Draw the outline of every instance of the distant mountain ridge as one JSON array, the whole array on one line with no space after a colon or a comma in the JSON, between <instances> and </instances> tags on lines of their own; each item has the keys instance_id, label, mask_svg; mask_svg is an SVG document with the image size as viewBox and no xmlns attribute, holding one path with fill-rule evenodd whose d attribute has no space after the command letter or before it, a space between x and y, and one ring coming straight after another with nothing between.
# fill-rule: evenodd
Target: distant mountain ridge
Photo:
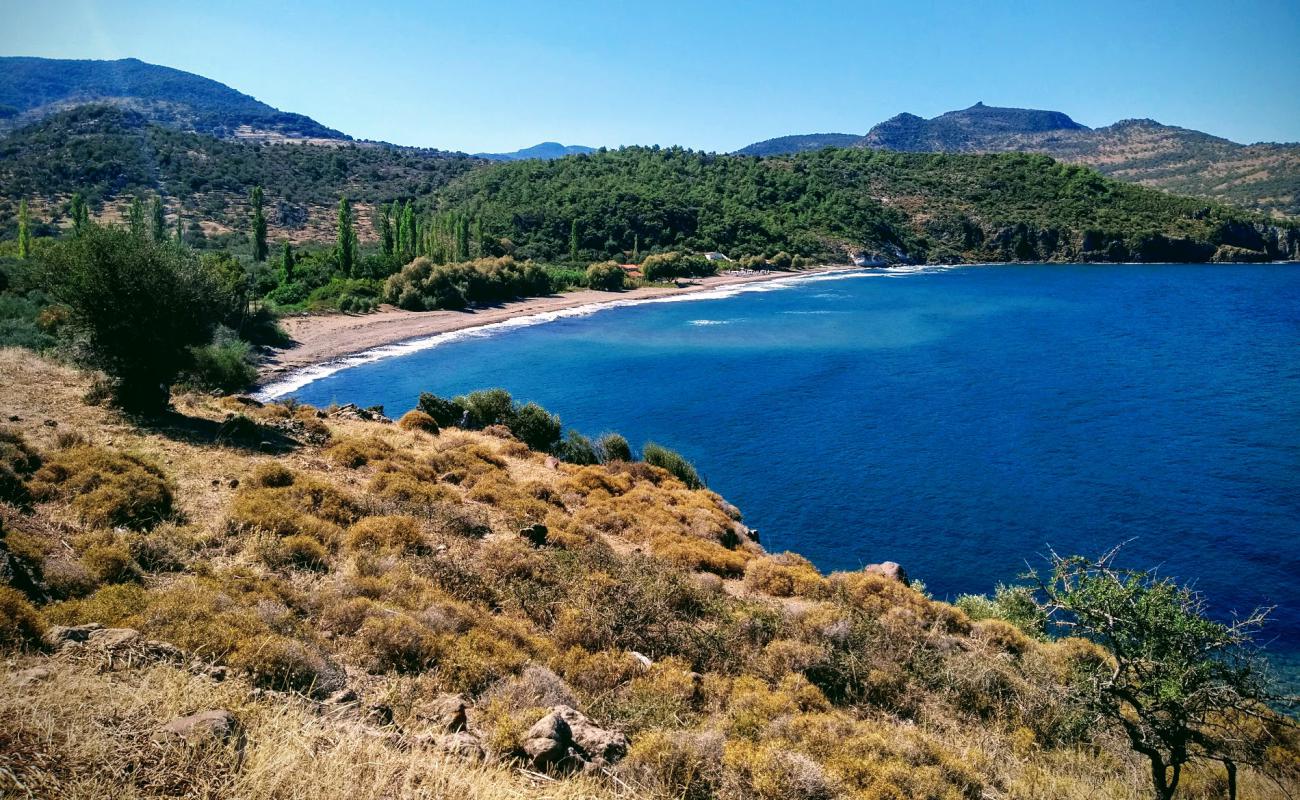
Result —
<instances>
[{"instance_id":1,"label":"distant mountain ridge","mask_svg":"<svg viewBox=\"0 0 1300 800\"><path fill-rule=\"evenodd\" d=\"M594 148L581 145L564 145L560 143L548 141L523 149L507 153L475 153L475 157L498 161L510 161L535 159L548 160L576 154L588 154L595 152Z\"/></svg>"},{"instance_id":2,"label":"distant mountain ridge","mask_svg":"<svg viewBox=\"0 0 1300 800\"><path fill-rule=\"evenodd\" d=\"M875 126L867 133L851 142L824 139L822 134L798 135L758 142L735 152L739 154L784 155L832 146L873 148L909 152L993 153L998 152L1040 153L1071 163L1084 164L1117 179L1167 191L1228 202L1276 216L1300 217L1300 144L1241 144L1198 131L1162 124L1150 119L1126 120L1095 129L1079 124L1063 112L995 107L980 104L927 119L905 112Z\"/></svg>"},{"instance_id":3,"label":"distant mountain ridge","mask_svg":"<svg viewBox=\"0 0 1300 800\"><path fill-rule=\"evenodd\" d=\"M847 147L855 145L862 137L856 134L832 133L818 133L814 134L784 136L758 142L736 151L735 154L759 156L774 155L785 155L821 149L828 147Z\"/></svg>"},{"instance_id":4,"label":"distant mountain ridge","mask_svg":"<svg viewBox=\"0 0 1300 800\"><path fill-rule=\"evenodd\" d=\"M37 122L55 113L86 104L110 104L140 113L152 122L183 131L201 133L224 138L350 140L348 136L301 114L284 112L209 78L131 58L111 61L50 59L31 57L0 57L0 133Z\"/></svg>"}]
</instances>

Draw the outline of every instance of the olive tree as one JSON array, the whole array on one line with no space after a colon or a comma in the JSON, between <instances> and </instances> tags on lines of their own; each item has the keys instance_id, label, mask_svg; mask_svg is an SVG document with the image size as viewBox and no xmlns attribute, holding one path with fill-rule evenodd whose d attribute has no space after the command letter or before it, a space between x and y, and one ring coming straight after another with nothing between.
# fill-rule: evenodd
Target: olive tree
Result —
<instances>
[{"instance_id":1,"label":"olive tree","mask_svg":"<svg viewBox=\"0 0 1300 800\"><path fill-rule=\"evenodd\" d=\"M123 409L143 413L159 413L168 405L170 385L191 360L190 347L208 342L216 322L227 312L228 299L219 282L190 249L171 243L160 243L121 228L91 225L79 236L59 244L44 255L46 278L52 294L70 309L72 321L80 335L77 342L80 357L90 366L103 370L113 381L113 398Z\"/></svg>"},{"instance_id":2,"label":"olive tree","mask_svg":"<svg viewBox=\"0 0 1300 800\"><path fill-rule=\"evenodd\" d=\"M1253 639L1268 616L1265 608L1225 623L1208 617L1204 596L1190 588L1150 572L1119 569L1114 564L1115 550L1097 560L1053 555L1050 579L1036 579L1044 609L1058 629L1096 641L1107 649L1111 657L1076 677L1076 699L1100 721L1123 732L1134 751L1149 761L1154 797L1167 800L1175 795L1184 766L1193 761L1219 761L1226 770L1230 797L1236 797L1236 766L1261 763L1265 746L1260 733L1281 720L1266 707L1266 684Z\"/></svg>"}]
</instances>

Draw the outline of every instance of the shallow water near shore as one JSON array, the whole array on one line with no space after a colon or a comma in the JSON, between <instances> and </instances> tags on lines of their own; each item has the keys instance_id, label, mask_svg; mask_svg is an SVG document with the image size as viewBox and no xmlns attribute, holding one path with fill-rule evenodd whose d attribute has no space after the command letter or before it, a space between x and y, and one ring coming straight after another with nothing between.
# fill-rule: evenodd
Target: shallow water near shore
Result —
<instances>
[{"instance_id":1,"label":"shallow water near shore","mask_svg":"<svg viewBox=\"0 0 1300 800\"><path fill-rule=\"evenodd\" d=\"M851 569L886 558L900 562L939 599L986 591L1043 562L1048 549L1097 555L1125 541L1121 562L1196 582L1219 614L1277 605L1266 639L1279 667L1291 674L1300 645L1300 266L1123 265L1119 266L1012 265L844 273L572 315L447 339L337 371L296 388L294 396L311 403L383 404L394 417L413 406L421 390L448 395L497 385L544 406L587 435L618 429L636 445L651 439L682 451L719 492L741 508L769 551L799 551L824 570Z\"/></svg>"}]
</instances>

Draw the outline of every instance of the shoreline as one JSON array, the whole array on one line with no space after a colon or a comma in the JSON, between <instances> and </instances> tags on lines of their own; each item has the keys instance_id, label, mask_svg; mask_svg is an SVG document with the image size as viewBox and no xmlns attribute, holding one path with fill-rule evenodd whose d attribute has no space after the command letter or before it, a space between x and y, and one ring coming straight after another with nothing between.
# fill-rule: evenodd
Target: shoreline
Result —
<instances>
[{"instance_id":1,"label":"shoreline","mask_svg":"<svg viewBox=\"0 0 1300 800\"><path fill-rule=\"evenodd\" d=\"M602 308L690 295L764 282L863 269L858 267L826 265L799 270L728 274L683 280L682 284L671 286L648 286L617 292L584 289L557 295L521 299L469 310L406 311L387 305L369 314L335 313L284 317L279 323L294 342L290 347L275 350L258 365L258 378L252 393L262 399L279 396L344 367L401 353L406 345L487 327L503 327L548 315L578 309L596 311ZM392 348L393 353L375 353Z\"/></svg>"}]
</instances>

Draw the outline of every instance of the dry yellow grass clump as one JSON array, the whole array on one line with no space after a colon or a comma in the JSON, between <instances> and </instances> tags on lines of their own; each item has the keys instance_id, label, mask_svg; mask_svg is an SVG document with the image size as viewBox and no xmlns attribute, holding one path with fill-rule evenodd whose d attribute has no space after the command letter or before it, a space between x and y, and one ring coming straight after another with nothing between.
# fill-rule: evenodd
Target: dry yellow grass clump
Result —
<instances>
[{"instance_id":1,"label":"dry yellow grass clump","mask_svg":"<svg viewBox=\"0 0 1300 800\"><path fill-rule=\"evenodd\" d=\"M178 398L177 415L145 428L81 402L88 380L29 354L0 350L0 405L19 418L0 437L0 576L0 645L7 660L0 669L0 797L543 797L963 799L1048 797L1102 800L1140 797L1149 778L1124 744L1095 726L1069 690L1081 667L1105 663L1107 652L1082 640L1047 642L1001 618L976 619L893 578L861 571L824 576L797 554L766 555L722 498L646 463L558 464L502 432L437 431L415 417L397 425L338 418L295 404L266 405L197 396ZM1278 735L1271 773L1242 768L1242 797L1281 798L1298 785L1294 740ZM220 709L233 719L184 742L166 728L177 717ZM1221 797L1215 771L1199 767L1186 776L1184 798ZM112 630L50 628L92 623Z\"/></svg>"}]
</instances>

